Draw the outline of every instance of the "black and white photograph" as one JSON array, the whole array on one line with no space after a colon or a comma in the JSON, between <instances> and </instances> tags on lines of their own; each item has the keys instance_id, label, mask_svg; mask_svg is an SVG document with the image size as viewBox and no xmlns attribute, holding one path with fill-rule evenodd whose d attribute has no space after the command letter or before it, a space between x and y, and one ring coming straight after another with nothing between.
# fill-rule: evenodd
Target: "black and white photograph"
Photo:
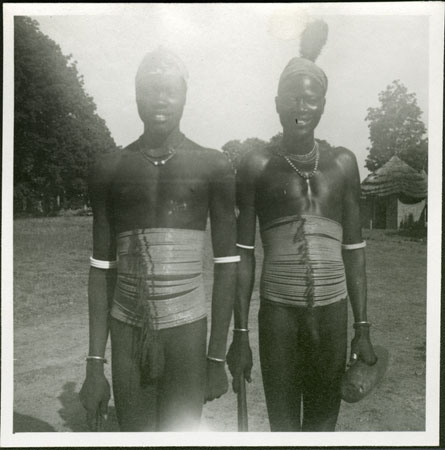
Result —
<instances>
[{"instance_id":1,"label":"black and white photograph","mask_svg":"<svg viewBox=\"0 0 445 450\"><path fill-rule=\"evenodd\" d=\"M2 200L2 296L1 445L11 447L82 446L433 446L439 443L444 2L356 3L267 3L3 4L4 50Z\"/></svg>"}]
</instances>

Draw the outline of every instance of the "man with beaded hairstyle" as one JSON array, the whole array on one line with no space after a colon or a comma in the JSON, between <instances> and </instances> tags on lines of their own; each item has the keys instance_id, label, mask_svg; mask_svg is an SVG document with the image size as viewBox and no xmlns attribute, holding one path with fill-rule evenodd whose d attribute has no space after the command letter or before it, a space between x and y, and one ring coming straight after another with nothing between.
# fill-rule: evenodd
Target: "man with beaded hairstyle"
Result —
<instances>
[{"instance_id":1,"label":"man with beaded hairstyle","mask_svg":"<svg viewBox=\"0 0 445 450\"><path fill-rule=\"evenodd\" d=\"M145 56L136 74L136 98L139 115L144 125L144 131L141 137L121 151L108 156L97 163L92 172L89 185L93 212L93 252L89 277L89 312L90 334L86 378L80 393L81 400L87 411L87 421L91 430L98 430L102 419L106 414L110 393L109 384L104 375L105 349L109 331L111 332L113 392L120 431L163 431L192 430L198 427L204 402L220 397L228 390L228 382L224 366L227 334L233 308L235 264L240 259L236 254L235 181L232 168L223 154L217 151L201 147L184 136L179 129L185 103L187 87L187 72L181 60L171 52L161 48ZM206 354L207 327L206 306L202 273L202 252L208 214L210 218L215 267L213 285L210 340Z\"/></svg>"},{"instance_id":2,"label":"man with beaded hairstyle","mask_svg":"<svg viewBox=\"0 0 445 450\"><path fill-rule=\"evenodd\" d=\"M308 24L302 35L300 51L301 57L291 59L281 75L276 98L276 108L283 130L282 140L260 151L247 153L237 172L238 244L241 260L238 269L234 337L227 358L235 392L239 390L239 379L243 376L250 382L252 359L248 336L248 315L255 270L254 252L256 221L258 217L264 252L264 258L260 288L259 335L260 360L271 431L334 431L341 401L340 385L346 362L347 336L347 296L353 309L355 336L351 345L351 363L360 359L371 365L377 361L370 339L366 303L365 244L362 240L359 208L360 182L356 158L352 152L342 147L330 148L314 139L314 131L324 111L327 80L325 73L314 62L327 38L327 25L322 20Z\"/></svg>"}]
</instances>

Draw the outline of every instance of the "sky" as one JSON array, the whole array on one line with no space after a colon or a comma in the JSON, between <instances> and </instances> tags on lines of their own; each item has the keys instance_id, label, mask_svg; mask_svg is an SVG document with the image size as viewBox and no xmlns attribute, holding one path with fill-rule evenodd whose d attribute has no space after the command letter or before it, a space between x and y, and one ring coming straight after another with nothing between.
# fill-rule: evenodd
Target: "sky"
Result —
<instances>
[{"instance_id":1,"label":"sky","mask_svg":"<svg viewBox=\"0 0 445 450\"><path fill-rule=\"evenodd\" d=\"M420 15L350 15L325 14L314 4L130 4L117 14L111 9L98 15L72 15L31 16L39 22L41 30L59 44L64 54L72 54L85 81L85 89L94 99L99 114L106 122L117 144L125 147L142 133L143 128L136 109L134 90L134 76L144 54L162 45L171 49L183 59L189 71L188 96L181 127L187 136L201 145L219 149L229 140L253 137L268 140L281 130L274 103L279 75L290 58L298 55L300 34L308 20L323 18L329 26L328 40L316 63L327 73L329 83L325 112L316 131L316 137L327 140L331 144L347 147L356 153L362 178L369 172L363 167L370 143L368 126L365 120L368 107L378 106L378 94L397 78L416 96L423 113L422 118L428 125L428 17Z\"/></svg>"}]
</instances>

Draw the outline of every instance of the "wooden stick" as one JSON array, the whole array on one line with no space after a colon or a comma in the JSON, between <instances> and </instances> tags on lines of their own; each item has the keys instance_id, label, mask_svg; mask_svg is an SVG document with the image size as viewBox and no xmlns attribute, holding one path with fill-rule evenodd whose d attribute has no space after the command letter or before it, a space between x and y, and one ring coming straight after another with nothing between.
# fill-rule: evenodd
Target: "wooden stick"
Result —
<instances>
[{"instance_id":1,"label":"wooden stick","mask_svg":"<svg viewBox=\"0 0 445 450\"><path fill-rule=\"evenodd\" d=\"M238 431L248 431L248 418L247 409L246 386L243 372L240 377L239 384L239 391L237 395L238 422Z\"/></svg>"}]
</instances>

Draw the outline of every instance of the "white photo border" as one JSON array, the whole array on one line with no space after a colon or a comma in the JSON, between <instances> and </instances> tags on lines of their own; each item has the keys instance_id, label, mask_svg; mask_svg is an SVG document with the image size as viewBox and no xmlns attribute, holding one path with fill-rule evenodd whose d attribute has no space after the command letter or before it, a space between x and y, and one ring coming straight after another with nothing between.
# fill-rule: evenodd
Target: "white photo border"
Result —
<instances>
[{"instance_id":1,"label":"white photo border","mask_svg":"<svg viewBox=\"0 0 445 450\"><path fill-rule=\"evenodd\" d=\"M3 3L4 46L3 131L2 212L2 369L1 392L1 446L27 448L25 447L144 446L157 447L170 446L174 447L223 445L244 447L255 446L392 446L396 447L413 446L439 446L440 340L442 199L442 141L443 91L444 2L387 2L383 3L248 4L253 8L297 7L318 15L424 15L429 17L429 113L428 118L429 150L427 292L426 423L424 432L346 432L324 433L247 433L225 432L175 433L13 433L13 300L13 121L14 99L13 58L13 19L15 15L104 15L127 14L130 9L144 8L144 4L28 3Z\"/></svg>"}]
</instances>

